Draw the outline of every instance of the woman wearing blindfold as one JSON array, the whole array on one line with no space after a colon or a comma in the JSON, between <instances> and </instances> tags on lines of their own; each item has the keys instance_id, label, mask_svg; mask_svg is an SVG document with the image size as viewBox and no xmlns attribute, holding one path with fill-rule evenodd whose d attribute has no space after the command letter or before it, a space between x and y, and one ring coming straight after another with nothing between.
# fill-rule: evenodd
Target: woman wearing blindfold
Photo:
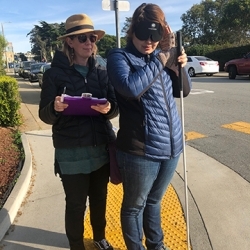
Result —
<instances>
[{"instance_id":1,"label":"woman wearing blindfold","mask_svg":"<svg viewBox=\"0 0 250 250\"><path fill-rule=\"evenodd\" d=\"M178 162L179 157L183 149L181 120L179 116L174 98L181 96L178 81L179 70L178 72L177 62L181 63L183 76L183 95L187 96L190 92L191 82L187 73L183 68L188 60L184 50L178 58L173 35L170 28L166 23L164 14L160 7L154 4L142 4L134 12L131 24L127 32L127 44L125 49L114 49L109 52L107 63L108 75L115 89L120 113L120 121L116 144L117 148L116 154L119 167L122 177L124 194L121 211L121 221L124 240L128 250L140 250L145 249L142 239L144 232L146 249L151 250L161 250L168 249L164 244L163 240L164 236L161 227L161 201L172 178Z\"/></svg>"},{"instance_id":2,"label":"woman wearing blindfold","mask_svg":"<svg viewBox=\"0 0 250 250\"><path fill-rule=\"evenodd\" d=\"M39 116L44 122L52 125L52 136L55 149L55 173L60 175L65 194L66 207L65 212L65 226L67 236L71 250L84 250L85 248L83 239L84 235L84 216L86 207L87 197L89 198L89 203L90 219L93 232L93 236L94 244L97 249L103 249L112 250L113 248L105 238L107 185L109 181L109 155L107 151L107 144L115 139L115 135L110 120L118 115L118 108L114 90L108 78L106 69L99 66L95 58L97 47L95 43L103 37L105 32L101 30L95 30L91 19L85 14L78 14L70 16L65 22L66 34L58 38L63 41L63 50L56 52L51 64L51 68L44 73L39 110ZM72 96L82 96L83 93L90 93L87 95L99 98L107 98L107 103L91 106L91 108L98 112L96 116L86 115L66 115L61 112L68 108L68 106L61 97L63 93Z\"/></svg>"}]
</instances>

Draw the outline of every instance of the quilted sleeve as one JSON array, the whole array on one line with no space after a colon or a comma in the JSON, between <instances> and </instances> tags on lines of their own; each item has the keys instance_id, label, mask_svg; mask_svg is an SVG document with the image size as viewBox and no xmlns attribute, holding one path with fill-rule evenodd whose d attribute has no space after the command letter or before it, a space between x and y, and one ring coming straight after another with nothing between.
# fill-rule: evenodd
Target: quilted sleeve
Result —
<instances>
[{"instance_id":1,"label":"quilted sleeve","mask_svg":"<svg viewBox=\"0 0 250 250\"><path fill-rule=\"evenodd\" d=\"M157 77L163 68L163 66L159 60L155 58L155 60L151 60L147 63L140 59L136 58L135 61L127 56L125 52L120 49L113 49L109 54L107 60L107 67L109 79L110 79L112 84L118 93L125 97L132 99L139 99L141 95L147 91L154 82L155 77Z\"/></svg>"}]
</instances>

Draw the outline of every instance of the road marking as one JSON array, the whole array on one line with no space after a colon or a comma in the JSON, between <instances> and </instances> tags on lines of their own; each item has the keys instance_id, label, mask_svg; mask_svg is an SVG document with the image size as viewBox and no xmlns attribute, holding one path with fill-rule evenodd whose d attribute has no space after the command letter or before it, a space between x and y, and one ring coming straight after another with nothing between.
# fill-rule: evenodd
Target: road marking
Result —
<instances>
[{"instance_id":1,"label":"road marking","mask_svg":"<svg viewBox=\"0 0 250 250\"><path fill-rule=\"evenodd\" d=\"M244 122L234 122L236 123L226 124L222 125L222 127L233 130L244 133L249 134L250 134L250 123Z\"/></svg>"},{"instance_id":2,"label":"road marking","mask_svg":"<svg viewBox=\"0 0 250 250\"><path fill-rule=\"evenodd\" d=\"M207 137L206 135L202 134L199 133L194 131L192 131L185 133L185 135L186 141L191 140L203 138Z\"/></svg>"},{"instance_id":3,"label":"road marking","mask_svg":"<svg viewBox=\"0 0 250 250\"><path fill-rule=\"evenodd\" d=\"M191 90L190 94L195 95L199 94L214 93L214 91L202 89L191 89Z\"/></svg>"}]
</instances>

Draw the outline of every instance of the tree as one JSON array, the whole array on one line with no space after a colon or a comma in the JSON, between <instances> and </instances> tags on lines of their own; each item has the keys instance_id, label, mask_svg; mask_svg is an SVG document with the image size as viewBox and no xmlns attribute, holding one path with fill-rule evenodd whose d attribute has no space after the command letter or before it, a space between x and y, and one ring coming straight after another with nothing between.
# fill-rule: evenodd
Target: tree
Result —
<instances>
[{"instance_id":1,"label":"tree","mask_svg":"<svg viewBox=\"0 0 250 250\"><path fill-rule=\"evenodd\" d=\"M34 54L38 55L41 59L46 59L44 60L49 61L52 59L52 55L57 48L58 50L61 46L61 42L57 39L60 35L64 34L64 23L59 24L57 23L50 24L44 21L40 21L40 27L39 25L35 25L33 29L26 35L30 37L30 41L32 45L32 50L30 51Z\"/></svg>"},{"instance_id":2,"label":"tree","mask_svg":"<svg viewBox=\"0 0 250 250\"><path fill-rule=\"evenodd\" d=\"M22 62L23 61L27 61L27 58L24 53L20 53L19 56Z\"/></svg>"},{"instance_id":3,"label":"tree","mask_svg":"<svg viewBox=\"0 0 250 250\"><path fill-rule=\"evenodd\" d=\"M4 70L6 62L3 61L4 56L5 58L4 52L5 54L5 49L7 45L7 42L5 38L1 35L0 36L0 76L2 75L6 75L5 68Z\"/></svg>"},{"instance_id":4,"label":"tree","mask_svg":"<svg viewBox=\"0 0 250 250\"><path fill-rule=\"evenodd\" d=\"M249 38L250 20L250 0L203 0L200 4L196 4L191 7L186 13L181 16L181 19L183 22L182 30L183 34L183 40L190 43L191 45L196 44L209 44L211 45L228 43L235 44L239 44L246 43Z\"/></svg>"},{"instance_id":5,"label":"tree","mask_svg":"<svg viewBox=\"0 0 250 250\"><path fill-rule=\"evenodd\" d=\"M97 44L98 50L98 55L99 53L102 57L106 58L109 50L112 48L116 47L116 37L111 35L106 34Z\"/></svg>"},{"instance_id":6,"label":"tree","mask_svg":"<svg viewBox=\"0 0 250 250\"><path fill-rule=\"evenodd\" d=\"M200 4L196 4L191 7L192 8L180 17L183 22L182 30L185 41L191 44L201 43L204 44L214 44L219 41L217 41L217 29L220 16L219 13L220 13L219 8L220 10L220 3L212 0L205 0Z\"/></svg>"},{"instance_id":7,"label":"tree","mask_svg":"<svg viewBox=\"0 0 250 250\"><path fill-rule=\"evenodd\" d=\"M125 20L125 22L121 32L123 32L121 33L125 35L123 36L125 36L128 29L129 28L132 21L132 17L126 17Z\"/></svg>"},{"instance_id":8,"label":"tree","mask_svg":"<svg viewBox=\"0 0 250 250\"><path fill-rule=\"evenodd\" d=\"M35 60L39 59L40 60L44 59L47 61L51 61L52 55L57 49L61 49L62 46L62 42L58 40L58 37L65 34L65 30L64 23L59 23L61 24L56 23L50 24L44 21L40 21L40 25L35 25L33 29L26 35L30 37L30 43L32 44L32 48L31 52L36 55ZM98 52L102 57L106 57L109 50L116 47L116 36L106 34L98 43L97 41ZM126 41L124 37L120 38L121 42L121 47L125 47ZM127 18L127 22L129 22L130 18Z\"/></svg>"},{"instance_id":9,"label":"tree","mask_svg":"<svg viewBox=\"0 0 250 250\"><path fill-rule=\"evenodd\" d=\"M99 53L102 57L106 58L110 49L115 48L117 47L117 43L116 36L112 35L110 35L106 34L97 44L98 50L98 55ZM125 47L126 43L125 38L121 37L123 38L120 38L122 48Z\"/></svg>"},{"instance_id":10,"label":"tree","mask_svg":"<svg viewBox=\"0 0 250 250\"><path fill-rule=\"evenodd\" d=\"M227 41L231 43L239 45L243 45L247 43L249 43L249 39L250 33L249 35L250 27L250 0L230 0L224 8L223 12L223 16L220 21L219 23L219 27L221 36L221 39L227 42Z\"/></svg>"}]
</instances>

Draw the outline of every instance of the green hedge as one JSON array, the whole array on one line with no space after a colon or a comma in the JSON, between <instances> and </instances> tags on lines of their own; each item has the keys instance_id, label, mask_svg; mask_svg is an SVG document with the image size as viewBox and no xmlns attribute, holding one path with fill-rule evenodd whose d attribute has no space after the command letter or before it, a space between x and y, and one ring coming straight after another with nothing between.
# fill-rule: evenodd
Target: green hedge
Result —
<instances>
[{"instance_id":1,"label":"green hedge","mask_svg":"<svg viewBox=\"0 0 250 250\"><path fill-rule=\"evenodd\" d=\"M208 57L219 62L221 72L222 71L224 70L224 65L227 61L238 58L242 58L244 54L247 54L250 50L250 45L241 46L237 47L231 47L233 46L229 44L219 45L201 45L197 44L189 47L184 48L188 56L196 56L200 55Z\"/></svg>"},{"instance_id":2,"label":"green hedge","mask_svg":"<svg viewBox=\"0 0 250 250\"><path fill-rule=\"evenodd\" d=\"M21 116L19 112L20 107L21 103L21 100L16 79L8 76L0 76L0 126L5 127L14 127L20 125L22 122Z\"/></svg>"}]
</instances>

